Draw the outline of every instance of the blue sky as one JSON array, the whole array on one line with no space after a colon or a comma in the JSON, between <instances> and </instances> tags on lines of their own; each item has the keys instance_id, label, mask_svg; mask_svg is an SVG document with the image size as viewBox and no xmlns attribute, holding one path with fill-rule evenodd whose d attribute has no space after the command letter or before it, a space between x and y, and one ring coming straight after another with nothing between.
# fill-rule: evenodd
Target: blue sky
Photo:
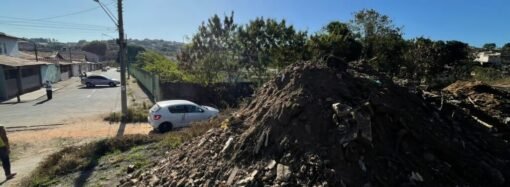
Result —
<instances>
[{"instance_id":1,"label":"blue sky","mask_svg":"<svg viewBox=\"0 0 510 187\"><path fill-rule=\"evenodd\" d=\"M125 29L129 38L145 39L143 38L185 41L185 36L192 36L196 31L199 24L215 14L223 15L235 11L235 22L243 24L256 17L262 16L268 18L285 19L297 28L313 33L329 22L334 20L347 21L351 19L353 13L364 8L371 8L389 16L393 19L396 25L404 27L405 38L412 38L420 36L428 37L435 40L460 40L475 46L479 46L489 42L494 42L499 46L510 41L510 25L507 21L510 17L510 0L350 0L174 0L124 0L125 20ZM61 41L77 41L81 39L91 40L98 39L108 39L116 36L113 24L106 15L93 0L1 0L0 13L0 32L22 37L35 37L54 38ZM100 0L105 4L109 5L110 9L115 12L116 8L113 0Z\"/></svg>"}]
</instances>

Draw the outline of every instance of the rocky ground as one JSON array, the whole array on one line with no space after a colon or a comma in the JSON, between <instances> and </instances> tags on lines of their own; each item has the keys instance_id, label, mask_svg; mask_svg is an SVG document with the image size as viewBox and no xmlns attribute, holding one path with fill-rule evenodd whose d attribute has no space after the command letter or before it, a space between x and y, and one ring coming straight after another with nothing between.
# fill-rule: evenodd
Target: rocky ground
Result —
<instances>
[{"instance_id":1,"label":"rocky ground","mask_svg":"<svg viewBox=\"0 0 510 187\"><path fill-rule=\"evenodd\" d=\"M493 123L466 110L448 101L457 100L447 95L435 97L439 94L418 91L414 93L374 74L356 63L349 65L339 62L331 62L329 67L315 63L299 63L286 68L282 73L265 84L258 90L254 99L235 113L219 127L211 129L204 135L185 143L177 149L171 150L152 168L144 171L140 170L125 176L120 182L119 186L263 186L267 185L278 186L510 186L510 145L504 135L496 133L486 125L501 125L504 121ZM505 118L505 104L502 109L485 115L497 114ZM477 104L481 98L467 97L482 108L488 105ZM455 89L445 89L455 98ZM496 109L499 104L491 104Z\"/></svg>"}]
</instances>

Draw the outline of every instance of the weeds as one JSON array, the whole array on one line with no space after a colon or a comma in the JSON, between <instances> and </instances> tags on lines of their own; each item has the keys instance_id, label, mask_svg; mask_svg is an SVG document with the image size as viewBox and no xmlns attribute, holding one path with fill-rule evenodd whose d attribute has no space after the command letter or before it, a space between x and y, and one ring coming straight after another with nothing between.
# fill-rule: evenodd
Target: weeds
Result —
<instances>
[{"instance_id":1,"label":"weeds","mask_svg":"<svg viewBox=\"0 0 510 187\"><path fill-rule=\"evenodd\" d=\"M106 156L115 162L124 160L128 160L134 164L136 168L142 168L150 164L151 160L144 156L148 144L157 142L154 147L161 149L156 152L163 152L169 149L173 149L179 146L184 142L188 141L195 137L202 135L212 128L220 126L220 123L225 119L224 115L208 121L192 123L191 127L176 131L174 131L161 135L148 136L146 135L127 135L121 138L111 138L98 141L79 146L73 146L67 147L56 153L49 156L32 172L30 177L22 181L21 186L51 186L59 183L58 177L72 173L92 169L97 165L102 157Z\"/></svg>"},{"instance_id":2,"label":"weeds","mask_svg":"<svg viewBox=\"0 0 510 187\"><path fill-rule=\"evenodd\" d=\"M59 181L55 181L56 177L75 172L90 169L96 166L99 158L109 153L113 153L126 151L135 146L155 142L160 138L155 136L137 135L128 135L121 138L116 138L106 139L91 143L86 144L82 146L75 146L67 147L58 152L53 154L48 157L34 170L29 179L22 182L22 186L49 186Z\"/></svg>"},{"instance_id":3,"label":"weeds","mask_svg":"<svg viewBox=\"0 0 510 187\"><path fill-rule=\"evenodd\" d=\"M129 107L127 111L126 122L130 123L147 122L147 109L142 108L142 107L135 106L133 107ZM120 112L113 112L104 118L105 121L114 122L120 122L122 116Z\"/></svg>"}]
</instances>

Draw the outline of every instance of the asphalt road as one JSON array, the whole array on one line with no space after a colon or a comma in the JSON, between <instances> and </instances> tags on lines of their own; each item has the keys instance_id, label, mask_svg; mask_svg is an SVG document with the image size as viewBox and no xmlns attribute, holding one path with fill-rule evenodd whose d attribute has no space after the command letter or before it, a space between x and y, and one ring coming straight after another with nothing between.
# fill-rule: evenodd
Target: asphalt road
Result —
<instances>
[{"instance_id":1,"label":"asphalt road","mask_svg":"<svg viewBox=\"0 0 510 187\"><path fill-rule=\"evenodd\" d=\"M46 100L45 96L36 100L24 103L14 104L4 104L0 105L0 123L6 127L23 126L32 126L43 125L60 124L108 114L115 111L120 111L120 86L114 87L102 86L98 86L94 88L86 88L80 84L79 79L74 78L72 83L65 87L53 93L53 100ZM120 78L119 72L116 72L115 69L111 69L107 72L103 72L97 71L87 75L96 74L101 74L119 80Z\"/></svg>"}]
</instances>

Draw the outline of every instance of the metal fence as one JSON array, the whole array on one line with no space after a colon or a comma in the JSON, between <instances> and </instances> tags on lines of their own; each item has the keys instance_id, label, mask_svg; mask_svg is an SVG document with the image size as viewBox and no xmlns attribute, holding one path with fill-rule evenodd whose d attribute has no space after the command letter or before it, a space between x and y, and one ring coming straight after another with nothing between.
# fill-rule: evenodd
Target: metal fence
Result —
<instances>
[{"instance_id":1,"label":"metal fence","mask_svg":"<svg viewBox=\"0 0 510 187\"><path fill-rule=\"evenodd\" d=\"M161 99L161 95L160 82L158 76L139 68L132 65L129 65L128 72L134 77L135 77L139 84L146 93L150 98L152 101L156 102L160 100Z\"/></svg>"}]
</instances>

